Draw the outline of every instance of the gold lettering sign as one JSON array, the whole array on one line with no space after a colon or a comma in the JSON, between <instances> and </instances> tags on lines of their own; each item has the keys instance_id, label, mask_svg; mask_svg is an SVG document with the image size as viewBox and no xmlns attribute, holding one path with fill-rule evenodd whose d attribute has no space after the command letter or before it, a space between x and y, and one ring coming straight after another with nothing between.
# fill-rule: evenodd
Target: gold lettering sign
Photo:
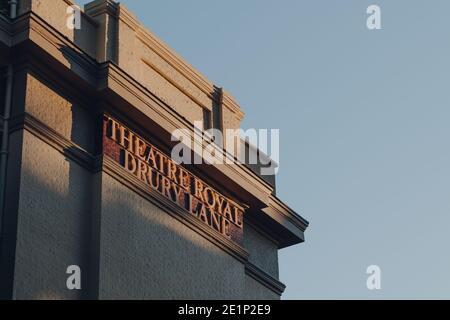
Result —
<instances>
[{"instance_id":1,"label":"gold lettering sign","mask_svg":"<svg viewBox=\"0 0 450 320\"><path fill-rule=\"evenodd\" d=\"M238 204L220 193L180 165L176 164L172 159L157 148L112 118L105 115L103 121L103 153L116 161L127 171L172 202L184 209L186 213L193 216L206 225L229 239L238 243L242 243L244 208Z\"/></svg>"}]
</instances>

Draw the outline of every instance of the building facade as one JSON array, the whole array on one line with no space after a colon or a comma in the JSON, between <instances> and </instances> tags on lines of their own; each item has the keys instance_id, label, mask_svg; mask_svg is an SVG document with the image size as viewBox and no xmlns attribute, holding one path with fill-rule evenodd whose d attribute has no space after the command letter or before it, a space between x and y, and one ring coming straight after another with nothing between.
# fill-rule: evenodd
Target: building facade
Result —
<instances>
[{"instance_id":1,"label":"building facade","mask_svg":"<svg viewBox=\"0 0 450 320\"><path fill-rule=\"evenodd\" d=\"M279 280L278 249L303 242L308 222L275 196L275 178L258 174L258 167L239 163L180 165L171 160L170 155L175 143L171 138L173 131L183 129L192 133L192 145L205 143L195 139L194 123L199 120L206 127L222 130L239 128L244 115L240 107L228 92L215 86L150 32L123 6L109 0L96 0L86 5L79 16L80 29L68 27L68 15L77 13L69 8L75 4L69 0L20 0L0 13L0 67L4 76L0 85L2 149L1 157L0 274L0 297L4 299L279 299L285 287ZM69 266L78 266L81 271L81 288L70 290L67 285ZM215 152L226 154L230 151L223 148Z\"/></svg>"}]
</instances>

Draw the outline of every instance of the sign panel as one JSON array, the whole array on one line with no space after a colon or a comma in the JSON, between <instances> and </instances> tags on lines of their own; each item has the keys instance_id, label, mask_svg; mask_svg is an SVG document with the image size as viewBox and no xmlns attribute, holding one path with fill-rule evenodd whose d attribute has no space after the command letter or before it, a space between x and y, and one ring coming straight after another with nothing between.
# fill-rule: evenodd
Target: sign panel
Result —
<instances>
[{"instance_id":1,"label":"sign panel","mask_svg":"<svg viewBox=\"0 0 450 320\"><path fill-rule=\"evenodd\" d=\"M185 213L193 216L200 221L223 236L241 245L243 234L243 222L244 208L230 198L226 197L185 168L174 161L151 143L135 133L110 116L105 115L103 119L103 153L118 163L125 170L135 176L150 188L156 191L172 202L183 208Z\"/></svg>"}]
</instances>

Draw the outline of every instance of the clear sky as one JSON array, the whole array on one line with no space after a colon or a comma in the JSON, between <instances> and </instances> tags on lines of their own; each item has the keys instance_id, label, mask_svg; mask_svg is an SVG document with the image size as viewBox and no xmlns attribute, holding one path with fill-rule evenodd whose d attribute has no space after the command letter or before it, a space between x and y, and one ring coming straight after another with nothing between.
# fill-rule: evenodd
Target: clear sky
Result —
<instances>
[{"instance_id":1,"label":"clear sky","mask_svg":"<svg viewBox=\"0 0 450 320\"><path fill-rule=\"evenodd\" d=\"M450 298L450 0L421 1L415 0L327 0L232 0L222 1L200 0L166 0L162 1L124 0L124 4L150 29L216 84L222 86L234 95L246 113L244 128L281 128L281 166L277 178L278 196L312 223L306 234L306 243L280 251L280 277L287 286L284 299L326 298ZM380 266L382 273L382 290L370 292L366 286L366 267L373 264ZM381 6L382 30L369 31L366 26L366 9L371 3Z\"/></svg>"}]
</instances>

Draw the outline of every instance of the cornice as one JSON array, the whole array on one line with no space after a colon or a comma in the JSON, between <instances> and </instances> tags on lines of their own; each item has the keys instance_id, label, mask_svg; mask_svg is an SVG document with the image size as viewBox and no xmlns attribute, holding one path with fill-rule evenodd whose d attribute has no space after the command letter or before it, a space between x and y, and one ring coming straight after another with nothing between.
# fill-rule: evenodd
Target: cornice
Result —
<instances>
[{"instance_id":1,"label":"cornice","mask_svg":"<svg viewBox=\"0 0 450 320\"><path fill-rule=\"evenodd\" d=\"M69 5L76 5L76 3L72 0L62 0L65 2Z\"/></svg>"},{"instance_id":2,"label":"cornice","mask_svg":"<svg viewBox=\"0 0 450 320\"><path fill-rule=\"evenodd\" d=\"M22 114L11 119L11 123L10 132L12 133L18 130L25 130L32 134L81 166L90 171L94 171L95 161L95 157L90 154L86 150L70 141L34 117L27 113Z\"/></svg>"},{"instance_id":3,"label":"cornice","mask_svg":"<svg viewBox=\"0 0 450 320\"><path fill-rule=\"evenodd\" d=\"M89 3L84 6L84 11L87 15L91 17L95 17L102 14L106 14L110 15L116 19L119 15L119 11L118 13L119 6L115 1L109 0L103 0L99 1L94 1Z\"/></svg>"},{"instance_id":4,"label":"cornice","mask_svg":"<svg viewBox=\"0 0 450 320\"><path fill-rule=\"evenodd\" d=\"M95 88L98 83L97 73L98 69L98 64L94 58L50 25L38 15L33 12L29 12L18 21L14 23L15 27L20 25L20 30L24 28L28 29L28 34L26 38L19 38L13 45L17 45L24 42L40 47L46 54L50 54L52 58L56 59L67 68L79 76L91 86Z\"/></svg>"},{"instance_id":5,"label":"cornice","mask_svg":"<svg viewBox=\"0 0 450 320\"><path fill-rule=\"evenodd\" d=\"M262 284L277 294L281 296L284 291L286 287L283 283L273 277L255 265L251 263L247 263L245 267L245 271L247 275L248 275Z\"/></svg>"},{"instance_id":6,"label":"cornice","mask_svg":"<svg viewBox=\"0 0 450 320\"><path fill-rule=\"evenodd\" d=\"M269 205L282 215L286 217L289 221L300 229L300 230L305 231L309 225L309 222L305 219L299 215L286 204L280 200L280 199L273 195L270 196L270 201Z\"/></svg>"}]
</instances>

